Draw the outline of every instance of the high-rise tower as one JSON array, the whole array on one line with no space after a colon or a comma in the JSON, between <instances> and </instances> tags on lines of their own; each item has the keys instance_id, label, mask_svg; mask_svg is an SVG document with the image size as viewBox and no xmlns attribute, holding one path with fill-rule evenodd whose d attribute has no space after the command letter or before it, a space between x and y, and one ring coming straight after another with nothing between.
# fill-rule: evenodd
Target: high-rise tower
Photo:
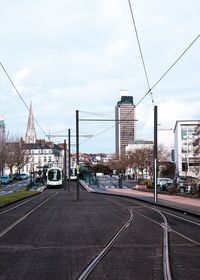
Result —
<instances>
[{"instance_id":1,"label":"high-rise tower","mask_svg":"<svg viewBox=\"0 0 200 280\"><path fill-rule=\"evenodd\" d=\"M1 144L4 139L5 141L5 124L3 118L2 119L0 115L0 138Z\"/></svg>"},{"instance_id":2,"label":"high-rise tower","mask_svg":"<svg viewBox=\"0 0 200 280\"><path fill-rule=\"evenodd\" d=\"M25 138L25 142L28 143L36 143L36 132L34 124L34 119L32 111L32 104L30 104L29 115L27 127Z\"/></svg>"},{"instance_id":3,"label":"high-rise tower","mask_svg":"<svg viewBox=\"0 0 200 280\"><path fill-rule=\"evenodd\" d=\"M117 156L121 156L125 155L125 149L128 144L133 141L134 141L135 135L135 123L134 119L135 115L135 106L133 103L133 97L128 95L126 91L126 95L121 95L121 100L117 102L117 104L115 108L116 128L116 154Z\"/></svg>"}]
</instances>

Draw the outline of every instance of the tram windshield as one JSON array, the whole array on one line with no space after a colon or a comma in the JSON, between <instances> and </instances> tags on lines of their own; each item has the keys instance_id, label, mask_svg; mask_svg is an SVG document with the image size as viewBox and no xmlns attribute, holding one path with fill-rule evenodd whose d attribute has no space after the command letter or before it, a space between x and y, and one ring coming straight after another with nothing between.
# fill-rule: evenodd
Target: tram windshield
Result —
<instances>
[{"instance_id":1,"label":"tram windshield","mask_svg":"<svg viewBox=\"0 0 200 280\"><path fill-rule=\"evenodd\" d=\"M48 180L53 181L59 181L61 178L61 174L60 170L55 169L51 169L50 171L49 169L48 176Z\"/></svg>"}]
</instances>

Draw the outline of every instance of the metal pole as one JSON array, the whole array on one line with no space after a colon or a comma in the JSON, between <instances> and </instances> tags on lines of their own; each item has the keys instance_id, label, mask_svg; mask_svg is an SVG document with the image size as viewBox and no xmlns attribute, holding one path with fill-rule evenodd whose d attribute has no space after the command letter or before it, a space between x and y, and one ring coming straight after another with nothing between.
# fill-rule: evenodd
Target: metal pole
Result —
<instances>
[{"instance_id":1,"label":"metal pole","mask_svg":"<svg viewBox=\"0 0 200 280\"><path fill-rule=\"evenodd\" d=\"M77 200L79 200L79 112L80 111L76 110L76 160L77 176Z\"/></svg>"},{"instance_id":2,"label":"metal pole","mask_svg":"<svg viewBox=\"0 0 200 280\"><path fill-rule=\"evenodd\" d=\"M64 140L64 180L66 183L66 140Z\"/></svg>"},{"instance_id":3,"label":"metal pole","mask_svg":"<svg viewBox=\"0 0 200 280\"><path fill-rule=\"evenodd\" d=\"M157 106L154 106L154 144L153 161L153 169L154 181L153 179L154 183L154 202L156 203L158 198L157 189L157 170L158 172L157 163Z\"/></svg>"},{"instance_id":4,"label":"metal pole","mask_svg":"<svg viewBox=\"0 0 200 280\"><path fill-rule=\"evenodd\" d=\"M71 138L70 140L71 136L71 131L72 130L68 129L68 180L70 183L70 177L71 163Z\"/></svg>"}]
</instances>

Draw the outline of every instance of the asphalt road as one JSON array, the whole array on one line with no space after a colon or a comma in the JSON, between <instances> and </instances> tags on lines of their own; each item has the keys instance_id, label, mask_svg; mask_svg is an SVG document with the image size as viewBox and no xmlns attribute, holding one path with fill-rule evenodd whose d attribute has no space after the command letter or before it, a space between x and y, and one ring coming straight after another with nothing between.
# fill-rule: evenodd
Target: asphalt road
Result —
<instances>
[{"instance_id":1,"label":"asphalt road","mask_svg":"<svg viewBox=\"0 0 200 280\"><path fill-rule=\"evenodd\" d=\"M23 187L28 185L30 181L30 179L25 179L27 180L14 181L13 183L5 185L3 183L0 188L0 196L6 195L12 193L17 190Z\"/></svg>"},{"instance_id":2,"label":"asphalt road","mask_svg":"<svg viewBox=\"0 0 200 280\"><path fill-rule=\"evenodd\" d=\"M80 199L76 200L76 183L71 183L63 189L49 189L38 195L20 202L21 206L17 207L16 203L0 210L0 280L9 280L13 279L30 280L46 279L51 280L77 279L88 265L99 254L114 235L129 218L131 212L133 216L131 221L123 231L112 247L89 275L87 279L106 279L111 280L124 279L162 279L163 271L163 229L160 224L163 220L159 213L143 206L134 200L100 194L88 193L84 190L80 190ZM169 235L170 241L170 263L172 275L172 279L199 279L200 271L199 261L200 253L200 247L172 231ZM197 221L193 219L194 223L189 223L174 216L168 215L169 224L178 232L186 233L189 238L200 243L200 227Z\"/></svg>"}]
</instances>

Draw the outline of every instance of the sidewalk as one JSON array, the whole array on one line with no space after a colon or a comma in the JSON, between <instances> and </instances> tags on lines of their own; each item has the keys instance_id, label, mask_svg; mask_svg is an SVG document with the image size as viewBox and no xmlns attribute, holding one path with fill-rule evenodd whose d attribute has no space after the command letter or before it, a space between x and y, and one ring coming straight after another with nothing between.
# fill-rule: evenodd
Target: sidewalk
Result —
<instances>
[{"instance_id":1,"label":"sidewalk","mask_svg":"<svg viewBox=\"0 0 200 280\"><path fill-rule=\"evenodd\" d=\"M158 194L158 198L156 204L174 208L186 212L188 212L196 214L200 216L200 199L191 198L180 196L171 195L163 194ZM127 195L133 197L150 202L155 203L154 200L154 194L150 192L145 192L137 190L127 189L121 189L115 188L117 189L108 189L106 190L110 193L114 193L122 195Z\"/></svg>"},{"instance_id":2,"label":"sidewalk","mask_svg":"<svg viewBox=\"0 0 200 280\"><path fill-rule=\"evenodd\" d=\"M183 211L185 213L189 213L200 217L200 199L184 197L183 196L179 196L164 194L158 194L158 198L156 204L157 205L168 207ZM84 182L81 182L83 186L87 191L98 192L102 192L113 194L117 194L123 196L128 196L133 197L139 200L146 201L151 202L149 203L155 204L154 199L154 193L124 188L121 189L117 188L107 188L103 190L101 190L97 188L95 189L89 186Z\"/></svg>"}]
</instances>

